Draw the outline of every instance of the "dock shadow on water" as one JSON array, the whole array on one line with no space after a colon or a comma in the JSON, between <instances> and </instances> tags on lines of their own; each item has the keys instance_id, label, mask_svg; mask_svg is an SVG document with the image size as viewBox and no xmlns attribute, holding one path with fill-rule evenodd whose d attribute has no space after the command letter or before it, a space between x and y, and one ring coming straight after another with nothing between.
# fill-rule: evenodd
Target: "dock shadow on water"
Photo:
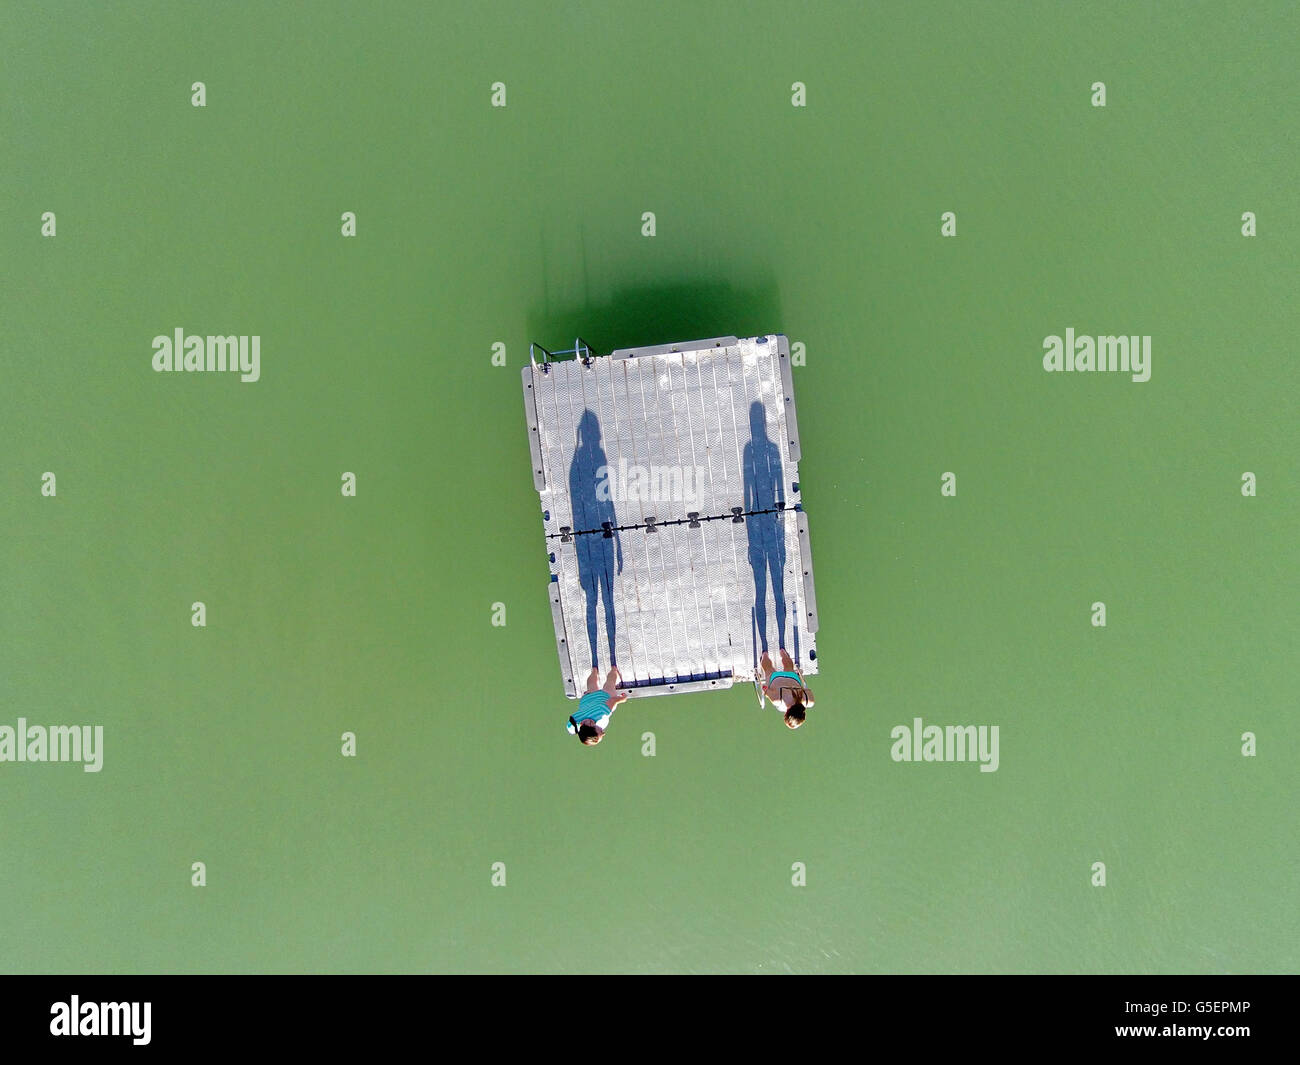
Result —
<instances>
[{"instance_id":1,"label":"dock shadow on water","mask_svg":"<svg viewBox=\"0 0 1300 1065\"><path fill-rule=\"evenodd\" d=\"M619 289L606 301L579 301L570 305L546 303L527 312L527 338L554 350L572 348L574 339L581 336L601 353L623 348L691 341L729 335L740 337L784 332L778 290L771 280L743 287L715 280L705 279Z\"/></svg>"},{"instance_id":2,"label":"dock shadow on water","mask_svg":"<svg viewBox=\"0 0 1300 1065\"><path fill-rule=\"evenodd\" d=\"M745 444L743 455L744 502L748 540L748 555L755 586L755 622L763 653L769 651L767 619L767 579L770 574L779 647L785 647L787 609L784 592L785 539L783 467L779 448L767 435L766 412L762 403L755 401L750 408L751 439Z\"/></svg>"},{"instance_id":3,"label":"dock shadow on water","mask_svg":"<svg viewBox=\"0 0 1300 1065\"><path fill-rule=\"evenodd\" d=\"M569 487L575 534L574 538L580 583L585 597L587 627L592 669L599 668L597 606L603 601L609 650L609 663L616 666L614 579L622 571L623 559L615 507L609 488L606 456L601 444L601 427L596 414L588 409L583 411L578 424L576 448L569 472Z\"/></svg>"}]
</instances>

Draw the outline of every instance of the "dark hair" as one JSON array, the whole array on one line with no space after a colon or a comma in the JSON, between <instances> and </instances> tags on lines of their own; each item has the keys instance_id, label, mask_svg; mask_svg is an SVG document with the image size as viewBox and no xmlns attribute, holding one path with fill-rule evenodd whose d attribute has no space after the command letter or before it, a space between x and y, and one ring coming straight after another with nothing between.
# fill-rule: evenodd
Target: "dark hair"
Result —
<instances>
[{"instance_id":1,"label":"dark hair","mask_svg":"<svg viewBox=\"0 0 1300 1065\"><path fill-rule=\"evenodd\" d=\"M785 712L785 718L788 728L792 722L796 722L800 726L806 721L806 711L802 701L802 690L797 694L791 693L795 703Z\"/></svg>"},{"instance_id":2,"label":"dark hair","mask_svg":"<svg viewBox=\"0 0 1300 1065\"><path fill-rule=\"evenodd\" d=\"M587 744L594 739L598 739L602 736L602 731L594 725L584 722L579 727L577 731L578 737L582 743Z\"/></svg>"}]
</instances>

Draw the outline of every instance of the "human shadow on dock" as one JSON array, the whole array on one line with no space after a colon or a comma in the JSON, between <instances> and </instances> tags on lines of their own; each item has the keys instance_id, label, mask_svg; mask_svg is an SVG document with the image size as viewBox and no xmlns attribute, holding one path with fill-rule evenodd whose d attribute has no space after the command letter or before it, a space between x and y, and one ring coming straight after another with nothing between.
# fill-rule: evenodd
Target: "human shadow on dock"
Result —
<instances>
[{"instance_id":1,"label":"human shadow on dock","mask_svg":"<svg viewBox=\"0 0 1300 1065\"><path fill-rule=\"evenodd\" d=\"M784 591L784 566L786 560L783 469L779 447L767 436L766 413L763 403L756 401L750 407L751 437L743 449L743 470L745 521L748 539L748 555L755 586L755 619L762 652L769 651L767 628L767 581L770 576L778 636L778 647L785 647L787 609Z\"/></svg>"},{"instance_id":2,"label":"human shadow on dock","mask_svg":"<svg viewBox=\"0 0 1300 1065\"><path fill-rule=\"evenodd\" d=\"M593 410L585 409L578 423L576 448L569 472L569 490L573 516L574 539L579 578L585 599L587 628L592 669L599 668L597 609L603 601L610 665L616 665L614 578L622 572L623 558L614 501L611 495L607 461L601 442L600 422Z\"/></svg>"}]
</instances>

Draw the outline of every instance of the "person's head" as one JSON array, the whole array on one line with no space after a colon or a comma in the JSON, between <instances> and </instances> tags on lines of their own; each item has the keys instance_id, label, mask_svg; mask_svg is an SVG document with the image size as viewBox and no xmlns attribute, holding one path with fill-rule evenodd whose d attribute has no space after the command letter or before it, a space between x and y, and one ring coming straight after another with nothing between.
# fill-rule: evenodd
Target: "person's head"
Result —
<instances>
[{"instance_id":1,"label":"person's head","mask_svg":"<svg viewBox=\"0 0 1300 1065\"><path fill-rule=\"evenodd\" d=\"M598 744L603 737L603 730L589 722L583 722L579 727L577 733L579 739L581 743L588 746L592 746Z\"/></svg>"},{"instance_id":2,"label":"person's head","mask_svg":"<svg viewBox=\"0 0 1300 1065\"><path fill-rule=\"evenodd\" d=\"M593 449L599 445L601 438L601 430L599 421L595 413L589 409L585 409L579 420L577 432L579 440L579 447Z\"/></svg>"},{"instance_id":3,"label":"person's head","mask_svg":"<svg viewBox=\"0 0 1300 1065\"><path fill-rule=\"evenodd\" d=\"M786 726L791 729L796 729L803 725L806 719L806 711L803 701L804 696L802 691L792 692L792 704L786 711L784 719Z\"/></svg>"}]
</instances>

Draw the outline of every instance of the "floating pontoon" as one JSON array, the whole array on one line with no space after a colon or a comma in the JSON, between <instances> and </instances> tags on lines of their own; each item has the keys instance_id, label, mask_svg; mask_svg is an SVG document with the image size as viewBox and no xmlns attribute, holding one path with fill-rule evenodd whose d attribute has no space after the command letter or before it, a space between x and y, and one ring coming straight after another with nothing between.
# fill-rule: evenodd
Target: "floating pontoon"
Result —
<instances>
[{"instance_id":1,"label":"floating pontoon","mask_svg":"<svg viewBox=\"0 0 1300 1065\"><path fill-rule=\"evenodd\" d=\"M565 694L577 698L594 664L603 676L614 661L631 696L705 690L755 680L760 652L786 647L806 675L817 673L815 634L818 628L807 517L802 508L798 468L800 453L788 340L783 334L740 339L733 336L598 354L579 337L573 349L554 353L534 344L522 376L535 486L539 492L550 571L550 599Z\"/></svg>"}]
</instances>

